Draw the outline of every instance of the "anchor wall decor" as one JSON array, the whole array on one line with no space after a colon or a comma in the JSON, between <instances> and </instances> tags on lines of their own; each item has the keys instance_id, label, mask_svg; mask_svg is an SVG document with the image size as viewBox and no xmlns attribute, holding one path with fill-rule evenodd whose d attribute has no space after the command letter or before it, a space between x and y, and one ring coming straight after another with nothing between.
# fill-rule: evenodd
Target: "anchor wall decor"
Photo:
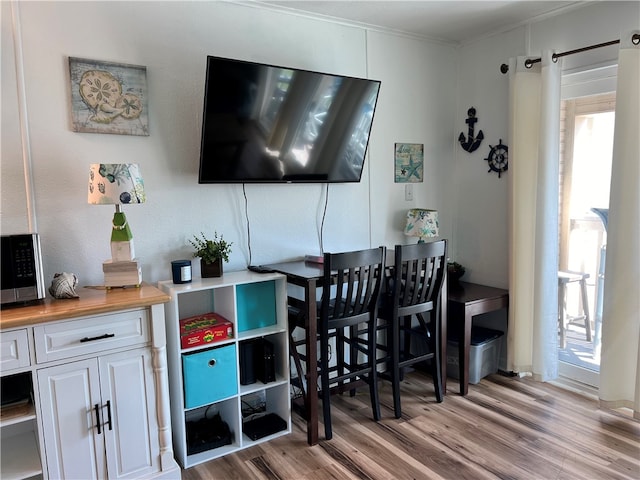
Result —
<instances>
[{"instance_id":1,"label":"anchor wall decor","mask_svg":"<svg viewBox=\"0 0 640 480\"><path fill-rule=\"evenodd\" d=\"M468 117L465 121L468 125L468 135L466 139L464 133L465 132L461 132L458 139L463 149L470 153L476 150L480 145L484 137L482 130L479 130L477 135L474 136L474 132L475 124L478 120L476 117L476 110L473 106L467 111Z\"/></svg>"}]
</instances>

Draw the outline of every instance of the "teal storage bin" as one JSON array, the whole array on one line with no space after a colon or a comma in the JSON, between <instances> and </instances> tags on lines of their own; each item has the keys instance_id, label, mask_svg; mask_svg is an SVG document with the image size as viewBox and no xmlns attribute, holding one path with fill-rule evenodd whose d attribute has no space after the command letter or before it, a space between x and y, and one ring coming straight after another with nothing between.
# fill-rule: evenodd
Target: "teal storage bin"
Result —
<instances>
[{"instance_id":1,"label":"teal storage bin","mask_svg":"<svg viewBox=\"0 0 640 480\"><path fill-rule=\"evenodd\" d=\"M237 394L238 390L236 351L236 344L182 355L185 404L185 408L193 408L209 404Z\"/></svg>"},{"instance_id":2,"label":"teal storage bin","mask_svg":"<svg viewBox=\"0 0 640 480\"><path fill-rule=\"evenodd\" d=\"M270 326L276 324L276 318L275 281L262 282L247 284L242 284L237 286L237 309L238 331L239 332Z\"/></svg>"}]
</instances>

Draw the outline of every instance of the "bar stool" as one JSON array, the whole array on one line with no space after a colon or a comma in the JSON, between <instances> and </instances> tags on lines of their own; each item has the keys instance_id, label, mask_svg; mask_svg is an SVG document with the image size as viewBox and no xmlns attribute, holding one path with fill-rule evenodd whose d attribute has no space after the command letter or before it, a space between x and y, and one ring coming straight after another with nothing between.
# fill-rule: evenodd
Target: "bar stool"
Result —
<instances>
[{"instance_id":1,"label":"bar stool","mask_svg":"<svg viewBox=\"0 0 640 480\"><path fill-rule=\"evenodd\" d=\"M590 275L584 272L558 271L558 323L560 338L560 344L561 348L566 348L566 327L570 324L577 324L578 321L584 321L583 325L585 329L587 341L592 341L589 310L586 284L586 280ZM567 285L575 282L579 282L583 313L582 315L572 316L567 314L566 303L566 289Z\"/></svg>"},{"instance_id":2,"label":"bar stool","mask_svg":"<svg viewBox=\"0 0 640 480\"><path fill-rule=\"evenodd\" d=\"M388 338L390 342L386 349L389 362L385 376L389 376L392 383L394 413L396 418L401 418L401 382L405 368L429 360L434 386L436 401L443 402L443 393L441 373L441 336L440 296L446 272L446 239L434 242L395 246L395 261L390 288L385 294L379 316L390 326ZM412 338L416 341L415 350L411 351ZM414 318L418 321L415 327L412 322Z\"/></svg>"}]
</instances>

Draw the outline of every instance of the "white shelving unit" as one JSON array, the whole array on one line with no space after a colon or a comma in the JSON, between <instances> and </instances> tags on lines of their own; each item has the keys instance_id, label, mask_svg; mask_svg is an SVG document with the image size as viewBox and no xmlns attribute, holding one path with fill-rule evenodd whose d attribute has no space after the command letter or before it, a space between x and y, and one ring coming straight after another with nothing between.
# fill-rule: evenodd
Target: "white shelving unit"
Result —
<instances>
[{"instance_id":1,"label":"white shelving unit","mask_svg":"<svg viewBox=\"0 0 640 480\"><path fill-rule=\"evenodd\" d=\"M178 462L185 468L288 434L291 430L289 384L289 367L286 277L276 273L261 274L248 271L228 272L218 278L194 279L191 283L175 284L171 281L161 281L158 285L161 290L170 295L171 299L165 306L171 411L174 451ZM212 312L221 315L233 323L233 338L218 341L185 349L181 348L179 320ZM274 347L275 380L264 384L260 380L244 386L240 382L240 353L242 344L260 338L268 340ZM231 431L231 444L189 454L187 423L220 414ZM265 413L274 413L286 422L286 428L273 434L254 440L243 434L243 422ZM187 406L184 389L193 387L206 390L205 397L210 396L214 400L193 406ZM184 357L191 355L203 360L203 369L192 375L183 368ZM229 363L219 363L215 369L215 358L222 358L223 354L233 354ZM248 415L246 406L256 407L259 412Z\"/></svg>"},{"instance_id":2,"label":"white shelving unit","mask_svg":"<svg viewBox=\"0 0 640 480\"><path fill-rule=\"evenodd\" d=\"M15 479L42 478L43 470L38 447L37 428L34 404L30 401L26 404L2 409L0 420L2 451L2 461L0 472L2 479ZM31 372L26 372L21 375L27 375L31 381Z\"/></svg>"},{"instance_id":3,"label":"white shelving unit","mask_svg":"<svg viewBox=\"0 0 640 480\"><path fill-rule=\"evenodd\" d=\"M40 455L36 409L34 402L34 388L31 367L33 361L29 347L29 329L21 328L19 329L0 332L0 371L4 379L2 387L11 389L4 381L13 376L23 385L28 385L29 397L12 405L0 407L0 441L2 445L2 460L0 464L0 478L18 480L32 478L43 478L43 466Z\"/></svg>"}]
</instances>

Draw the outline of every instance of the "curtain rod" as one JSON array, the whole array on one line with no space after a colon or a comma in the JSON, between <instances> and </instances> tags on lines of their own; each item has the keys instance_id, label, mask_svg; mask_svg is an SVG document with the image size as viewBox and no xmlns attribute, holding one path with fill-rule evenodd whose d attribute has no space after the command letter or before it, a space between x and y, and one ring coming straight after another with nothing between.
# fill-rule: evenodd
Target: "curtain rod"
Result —
<instances>
[{"instance_id":1,"label":"curtain rod","mask_svg":"<svg viewBox=\"0 0 640 480\"><path fill-rule=\"evenodd\" d=\"M556 62L558 58L599 48L609 46L620 43L620 40L614 40L612 41L606 42L577 49L559 53L554 53L552 56L552 61ZM541 58L534 58L525 60L525 68L531 68L532 65L541 61ZM632 34L632 43L637 46L640 42L640 34ZM500 67L501 73L505 74L509 71L509 66L503 63Z\"/></svg>"}]
</instances>

